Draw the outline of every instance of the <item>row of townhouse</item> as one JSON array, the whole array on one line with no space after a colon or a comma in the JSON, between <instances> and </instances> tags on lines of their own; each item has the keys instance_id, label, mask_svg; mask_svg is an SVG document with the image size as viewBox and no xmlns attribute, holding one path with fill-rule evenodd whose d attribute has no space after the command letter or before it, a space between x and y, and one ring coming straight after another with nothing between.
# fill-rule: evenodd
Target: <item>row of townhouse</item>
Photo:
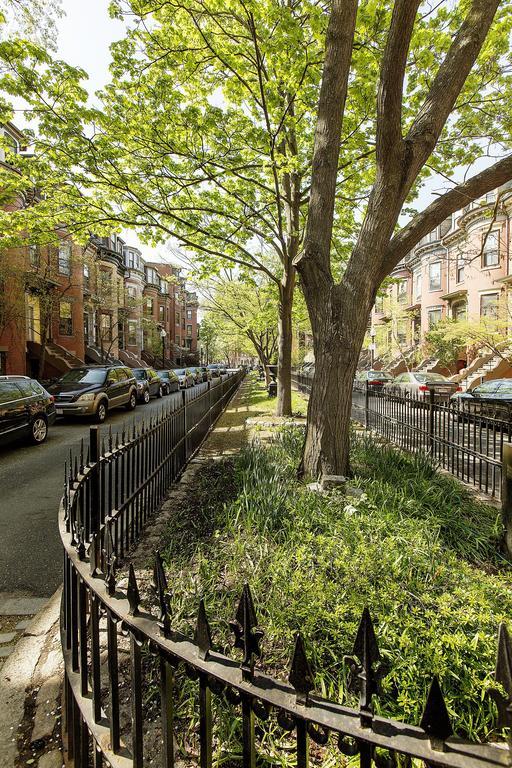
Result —
<instances>
[{"instance_id":1,"label":"row of townhouse","mask_svg":"<svg viewBox=\"0 0 512 768\"><path fill-rule=\"evenodd\" d=\"M512 204L512 184L507 184L464 207L423 238L397 267L379 292L371 314L368 336L368 347L361 356L361 366L373 365L391 370L396 375L410 367L425 370L443 370L436 360L426 355L424 341L428 331L443 319L476 321L509 318L510 322L502 322L503 348L507 347L512 326L512 260L510 256ZM504 375L504 364L499 355L494 361L473 345L462 345L448 372L467 385L477 383L484 378Z\"/></svg>"},{"instance_id":2,"label":"row of townhouse","mask_svg":"<svg viewBox=\"0 0 512 768\"><path fill-rule=\"evenodd\" d=\"M85 363L104 363L118 360L133 367L147 364L168 367L198 362L197 342L198 334L197 313L198 303L196 294L187 290L185 279L178 266L156 263L144 259L139 249L130 246L116 234L105 238L91 235L85 247L75 243L66 231L55 232L55 242L50 245L0 249L0 374L27 374L44 378L55 377L71 367ZM9 147L8 154L0 148L0 164L16 173L13 157L22 147L23 136L11 123L0 127ZM27 201L19 199L3 205L4 210L14 211Z\"/></svg>"}]
</instances>

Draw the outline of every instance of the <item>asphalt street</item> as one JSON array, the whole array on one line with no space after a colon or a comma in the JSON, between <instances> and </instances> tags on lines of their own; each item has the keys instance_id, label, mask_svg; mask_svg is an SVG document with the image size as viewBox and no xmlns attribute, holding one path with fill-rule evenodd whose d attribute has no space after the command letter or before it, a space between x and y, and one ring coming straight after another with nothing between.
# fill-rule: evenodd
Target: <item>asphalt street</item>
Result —
<instances>
[{"instance_id":1,"label":"asphalt street","mask_svg":"<svg viewBox=\"0 0 512 768\"><path fill-rule=\"evenodd\" d=\"M87 420L59 420L50 428L47 443L37 447L22 442L0 449L0 593L17 596L50 597L61 582L62 555L57 524L58 508L63 489L64 463L69 456L70 448L74 453L79 449L81 438L87 442L90 424ZM114 432L136 420L148 417L151 411L160 409L164 400L152 399L148 405L140 405L130 414L124 409L113 410L102 428L106 435L110 424Z\"/></svg>"}]
</instances>

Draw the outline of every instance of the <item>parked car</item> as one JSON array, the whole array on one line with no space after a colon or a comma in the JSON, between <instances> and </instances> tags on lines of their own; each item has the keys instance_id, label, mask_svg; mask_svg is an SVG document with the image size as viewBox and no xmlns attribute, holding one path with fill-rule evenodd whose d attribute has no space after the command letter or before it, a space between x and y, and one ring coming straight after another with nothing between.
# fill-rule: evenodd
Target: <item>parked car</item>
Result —
<instances>
[{"instance_id":1,"label":"parked car","mask_svg":"<svg viewBox=\"0 0 512 768\"><path fill-rule=\"evenodd\" d=\"M48 426L54 423L56 415L54 402L54 398L36 381L28 377L20 376L5 375L0 377L0 444L4 445L21 438L29 438L33 444L38 445L46 440L48 433Z\"/></svg>"},{"instance_id":2,"label":"parked car","mask_svg":"<svg viewBox=\"0 0 512 768\"><path fill-rule=\"evenodd\" d=\"M226 373L226 367L224 364L218 363L208 364L207 368L212 371L212 376L214 377L218 377Z\"/></svg>"},{"instance_id":3,"label":"parked car","mask_svg":"<svg viewBox=\"0 0 512 768\"><path fill-rule=\"evenodd\" d=\"M512 379L497 379L484 382L470 391L457 393L452 396L452 402L458 402L463 412L478 414L489 417L509 420L512 415Z\"/></svg>"},{"instance_id":4,"label":"parked car","mask_svg":"<svg viewBox=\"0 0 512 768\"><path fill-rule=\"evenodd\" d=\"M178 391L180 387L179 381L175 371L166 369L156 371L157 374L166 385L167 389L167 394Z\"/></svg>"},{"instance_id":5,"label":"parked car","mask_svg":"<svg viewBox=\"0 0 512 768\"><path fill-rule=\"evenodd\" d=\"M212 377L212 371L206 366L198 366L198 370L202 371L203 377L203 381L211 381Z\"/></svg>"},{"instance_id":6,"label":"parked car","mask_svg":"<svg viewBox=\"0 0 512 768\"><path fill-rule=\"evenodd\" d=\"M392 375L384 371L369 370L367 371L360 371L356 376L356 381L366 383L370 386L375 387L381 387L393 381Z\"/></svg>"},{"instance_id":7,"label":"parked car","mask_svg":"<svg viewBox=\"0 0 512 768\"><path fill-rule=\"evenodd\" d=\"M123 406L132 411L137 405L137 391L136 380L131 369L123 366L84 366L71 369L49 388L50 393L55 396L55 406L57 415L66 417L75 416L92 416L98 424L104 422L110 409Z\"/></svg>"},{"instance_id":8,"label":"parked car","mask_svg":"<svg viewBox=\"0 0 512 768\"><path fill-rule=\"evenodd\" d=\"M145 403L149 402L151 396L155 396L161 398L164 394L168 394L168 389L167 385L160 377L154 369L149 368L138 368L132 369L137 383L137 396L138 400Z\"/></svg>"},{"instance_id":9,"label":"parked car","mask_svg":"<svg viewBox=\"0 0 512 768\"><path fill-rule=\"evenodd\" d=\"M174 369L174 372L178 378L180 388L185 389L195 385L195 377L193 373L187 367L182 369Z\"/></svg>"},{"instance_id":10,"label":"parked car","mask_svg":"<svg viewBox=\"0 0 512 768\"><path fill-rule=\"evenodd\" d=\"M385 385L386 391L412 397L415 399L428 401L430 398L430 393L432 390L436 401L448 401L453 394L460 389L459 385L441 374L426 372L407 372L401 374L394 379L390 383Z\"/></svg>"},{"instance_id":11,"label":"parked car","mask_svg":"<svg viewBox=\"0 0 512 768\"><path fill-rule=\"evenodd\" d=\"M189 366L189 371L191 372L194 377L194 382L195 384L202 383L203 381L203 373L200 369L200 368L195 366L191 366L190 368Z\"/></svg>"}]
</instances>

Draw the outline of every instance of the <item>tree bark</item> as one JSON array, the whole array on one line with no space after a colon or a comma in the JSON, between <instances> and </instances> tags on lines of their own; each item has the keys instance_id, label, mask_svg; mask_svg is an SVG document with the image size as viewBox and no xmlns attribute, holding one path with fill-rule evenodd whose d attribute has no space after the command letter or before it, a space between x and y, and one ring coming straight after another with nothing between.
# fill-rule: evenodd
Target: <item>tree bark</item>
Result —
<instances>
[{"instance_id":1,"label":"tree bark","mask_svg":"<svg viewBox=\"0 0 512 768\"><path fill-rule=\"evenodd\" d=\"M295 283L295 268L291 267L284 275L280 285L280 294L278 328L278 359L277 388L277 400L276 415L281 416L292 416L291 395L291 369L292 347L292 321L293 295Z\"/></svg>"},{"instance_id":2,"label":"tree bark","mask_svg":"<svg viewBox=\"0 0 512 768\"><path fill-rule=\"evenodd\" d=\"M324 475L350 475L349 439L353 382L367 323L357 294L350 296L339 285L335 285L321 300L311 299L310 307L317 318L313 328L313 342L315 358L315 373L308 405L307 427L302 460L299 473L316 479Z\"/></svg>"}]
</instances>

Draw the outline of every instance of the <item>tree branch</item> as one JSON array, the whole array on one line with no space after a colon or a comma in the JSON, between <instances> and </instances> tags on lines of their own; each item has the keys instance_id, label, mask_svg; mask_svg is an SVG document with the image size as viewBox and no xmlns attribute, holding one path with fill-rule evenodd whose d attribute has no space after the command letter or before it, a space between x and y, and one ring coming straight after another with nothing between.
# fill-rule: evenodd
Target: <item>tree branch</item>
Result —
<instances>
[{"instance_id":1,"label":"tree branch","mask_svg":"<svg viewBox=\"0 0 512 768\"><path fill-rule=\"evenodd\" d=\"M381 280L388 275L400 260L427 234L431 231L450 215L463 207L470 202L512 179L512 154L442 195L414 218L392 238L381 268Z\"/></svg>"}]
</instances>

